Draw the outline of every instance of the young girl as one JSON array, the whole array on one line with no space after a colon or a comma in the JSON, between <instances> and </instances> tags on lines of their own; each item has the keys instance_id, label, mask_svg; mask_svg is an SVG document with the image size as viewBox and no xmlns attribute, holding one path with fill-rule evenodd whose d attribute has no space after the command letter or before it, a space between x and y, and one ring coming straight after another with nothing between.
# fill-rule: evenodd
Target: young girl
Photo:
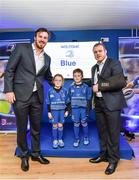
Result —
<instances>
[{"instance_id":1,"label":"young girl","mask_svg":"<svg viewBox=\"0 0 139 180\"><path fill-rule=\"evenodd\" d=\"M84 138L83 143L84 145L88 145L89 144L88 131L87 114L88 116L89 101L91 98L91 90L88 86L88 85L82 82L83 76L83 71L80 69L75 69L73 72L73 77L74 81L72 85L70 86L69 91L69 96L71 103L72 120L74 123L74 130L75 140L73 144L74 147L78 147L80 142L79 133L80 123L82 126L84 134Z\"/></svg>"},{"instance_id":2,"label":"young girl","mask_svg":"<svg viewBox=\"0 0 139 180\"><path fill-rule=\"evenodd\" d=\"M49 119L52 124L52 128L53 142L53 148L64 147L63 136L63 126L65 119L66 118L63 118L68 116L68 112L67 108L68 100L67 96L68 94L67 90L63 87L62 86L64 82L64 78L63 77L61 74L56 74L53 79L53 82L54 86L49 89L47 97L48 116Z\"/></svg>"}]
</instances>

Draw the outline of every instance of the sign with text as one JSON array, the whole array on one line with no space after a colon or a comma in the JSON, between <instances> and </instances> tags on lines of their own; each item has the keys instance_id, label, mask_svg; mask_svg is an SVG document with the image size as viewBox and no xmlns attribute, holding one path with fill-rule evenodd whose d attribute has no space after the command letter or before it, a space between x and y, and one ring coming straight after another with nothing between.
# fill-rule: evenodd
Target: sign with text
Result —
<instances>
[{"instance_id":1,"label":"sign with text","mask_svg":"<svg viewBox=\"0 0 139 180\"><path fill-rule=\"evenodd\" d=\"M84 78L91 78L91 68L96 62L92 51L94 44L98 43L94 41L90 42L91 41L87 42L48 42L45 48L45 52L51 57L51 66L52 74L54 75L57 73L59 73L63 75L64 77L69 79L72 78L72 73L74 69L78 68L82 69L84 74Z\"/></svg>"}]
</instances>

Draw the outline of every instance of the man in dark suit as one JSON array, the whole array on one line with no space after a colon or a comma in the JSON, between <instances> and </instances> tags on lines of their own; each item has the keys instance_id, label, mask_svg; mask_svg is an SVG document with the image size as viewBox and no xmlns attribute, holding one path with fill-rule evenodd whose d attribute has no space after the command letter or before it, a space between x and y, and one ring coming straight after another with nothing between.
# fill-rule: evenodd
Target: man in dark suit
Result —
<instances>
[{"instance_id":1,"label":"man in dark suit","mask_svg":"<svg viewBox=\"0 0 139 180\"><path fill-rule=\"evenodd\" d=\"M16 118L17 128L17 144L20 151L21 157L21 170L25 171L29 170L29 152L27 142L27 130L28 118L30 122L31 149L31 158L33 161L37 161L43 164L47 164L50 162L42 156L40 152L40 130L41 118L43 102L43 80L45 79L51 82L52 76L50 69L50 64L51 60L49 56L43 50L48 41L49 33L47 29L43 28L39 28L39 29L35 31L34 43L30 44L17 44L11 55L5 72L4 79L4 91L6 95L8 102L13 104L13 106Z\"/></svg>"},{"instance_id":2,"label":"man in dark suit","mask_svg":"<svg viewBox=\"0 0 139 180\"><path fill-rule=\"evenodd\" d=\"M117 60L113 60L107 57L107 51L104 45L100 43L98 43L94 45L93 50L94 55L96 60L97 60L97 64L92 67L92 87L94 95L94 103L96 119L98 129L100 146L100 155L97 157L93 158L89 160L91 163L98 163L104 161L105 161L109 162L108 166L105 171L106 175L112 174L115 170L117 166L118 162L120 158L119 149L120 126L120 117L121 109L126 106L126 104L123 93L122 92L122 88L125 87L126 83L123 73L123 71L120 62Z\"/></svg>"}]
</instances>

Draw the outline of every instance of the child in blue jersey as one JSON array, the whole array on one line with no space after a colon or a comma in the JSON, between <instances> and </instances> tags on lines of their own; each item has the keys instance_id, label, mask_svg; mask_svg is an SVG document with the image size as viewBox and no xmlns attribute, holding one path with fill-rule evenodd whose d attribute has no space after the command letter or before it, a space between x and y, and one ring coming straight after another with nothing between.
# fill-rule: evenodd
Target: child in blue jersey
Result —
<instances>
[{"instance_id":1,"label":"child in blue jersey","mask_svg":"<svg viewBox=\"0 0 139 180\"><path fill-rule=\"evenodd\" d=\"M53 82L54 86L49 89L47 97L47 103L48 113L48 117L51 123L52 123L52 127L53 143L53 148L64 147L64 142L62 136L63 138L63 126L65 119L66 118L63 118L68 116L67 103L68 105L68 94L67 90L63 87L62 87L64 80L63 76L60 74L56 74L53 79Z\"/></svg>"},{"instance_id":2,"label":"child in blue jersey","mask_svg":"<svg viewBox=\"0 0 139 180\"><path fill-rule=\"evenodd\" d=\"M91 98L91 88L88 87L88 85L82 82L83 76L83 71L80 69L75 69L73 72L73 77L74 81L70 87L69 90L69 96L71 104L72 121L74 122L74 130L75 140L73 144L74 147L78 147L80 142L79 134L80 124L82 125L84 136L83 144L86 145L90 144L89 143L88 132L88 125L87 120L88 110L89 106L88 105Z\"/></svg>"}]
</instances>

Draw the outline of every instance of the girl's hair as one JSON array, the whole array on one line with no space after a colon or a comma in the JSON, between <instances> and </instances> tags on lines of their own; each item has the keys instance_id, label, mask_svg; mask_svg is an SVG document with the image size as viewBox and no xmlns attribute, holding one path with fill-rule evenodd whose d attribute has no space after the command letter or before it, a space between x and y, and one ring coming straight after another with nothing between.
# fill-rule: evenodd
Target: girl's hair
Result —
<instances>
[{"instance_id":1,"label":"girl's hair","mask_svg":"<svg viewBox=\"0 0 139 180\"><path fill-rule=\"evenodd\" d=\"M80 69L78 68L73 70L73 75L76 73L80 73L82 76L83 78L83 71Z\"/></svg>"},{"instance_id":2,"label":"girl's hair","mask_svg":"<svg viewBox=\"0 0 139 180\"><path fill-rule=\"evenodd\" d=\"M56 77L61 77L61 78L64 83L64 77L60 74L55 74L52 80L53 81L54 81Z\"/></svg>"}]
</instances>

